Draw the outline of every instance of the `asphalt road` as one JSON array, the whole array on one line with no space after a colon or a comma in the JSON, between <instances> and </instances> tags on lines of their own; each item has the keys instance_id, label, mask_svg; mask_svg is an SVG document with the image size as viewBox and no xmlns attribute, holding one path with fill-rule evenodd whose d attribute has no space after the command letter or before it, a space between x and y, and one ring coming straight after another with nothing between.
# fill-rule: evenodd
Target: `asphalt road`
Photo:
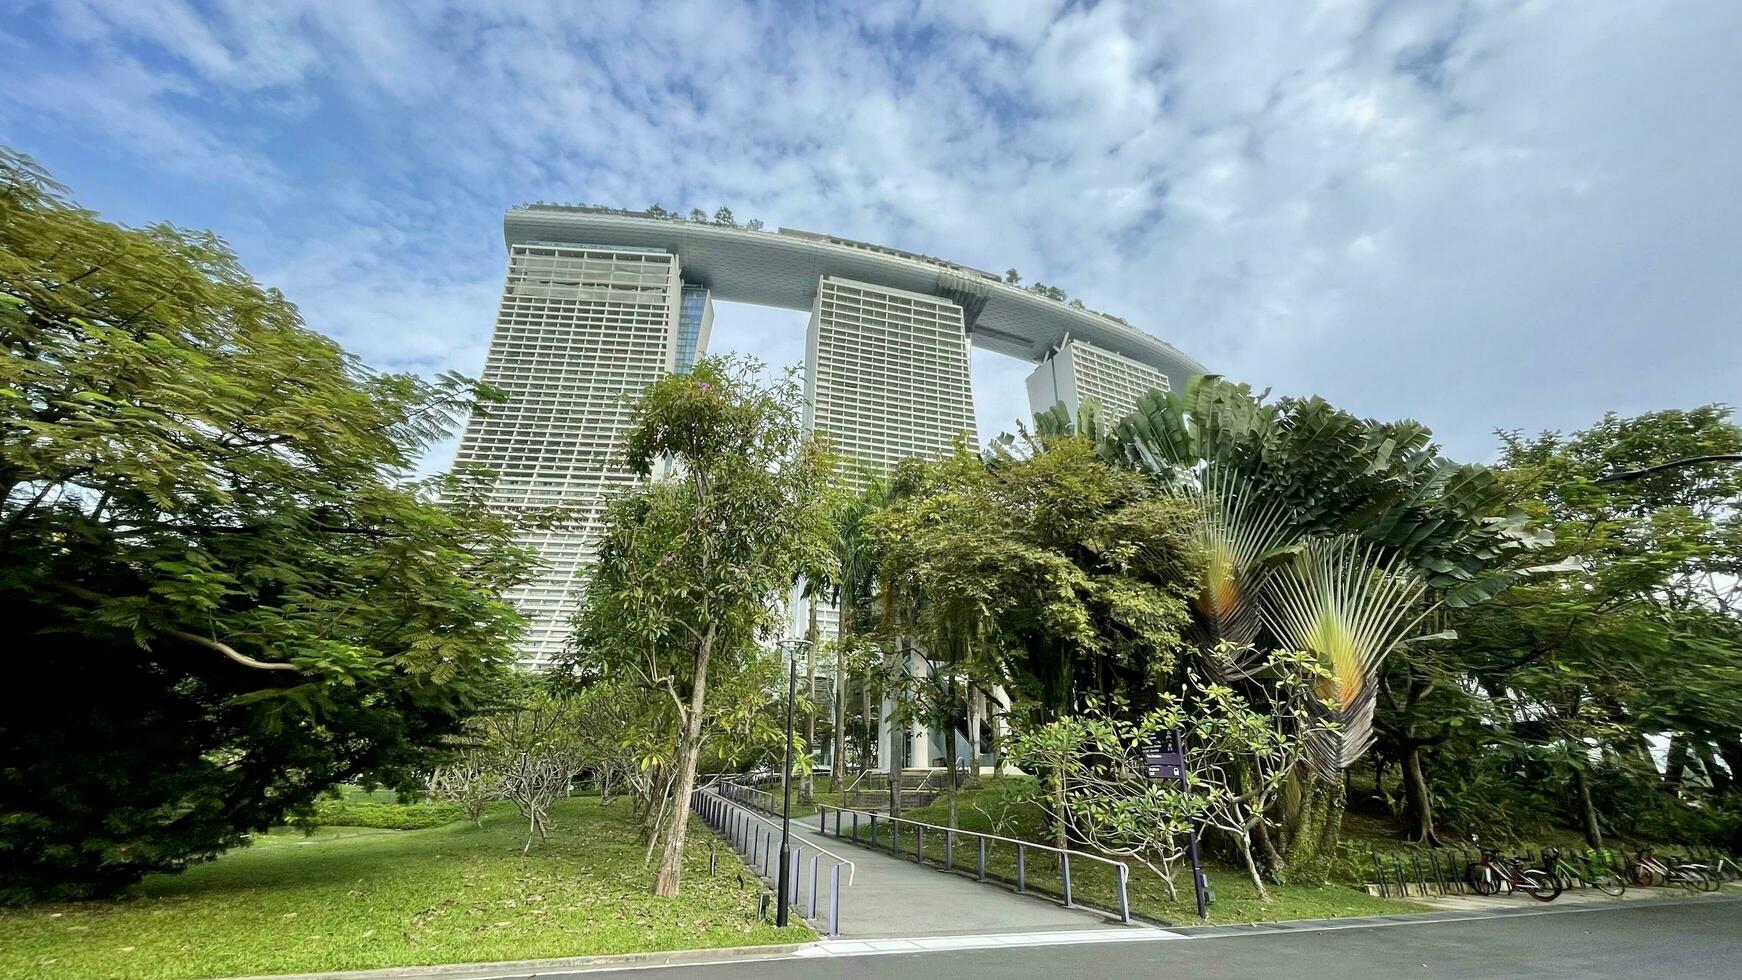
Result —
<instances>
[{"instance_id":1,"label":"asphalt road","mask_svg":"<svg viewBox=\"0 0 1742 980\"><path fill-rule=\"evenodd\" d=\"M960 980L1087 977L1284 978L1291 980L1377 980L1508 977L1553 978L1742 977L1742 901L1658 905L1381 926L1128 943L990 949L796 960L768 960L659 969L656 974L683 980L808 980L841 977L887 980L938 977ZM648 970L572 974L592 980L607 977L649 980Z\"/></svg>"}]
</instances>

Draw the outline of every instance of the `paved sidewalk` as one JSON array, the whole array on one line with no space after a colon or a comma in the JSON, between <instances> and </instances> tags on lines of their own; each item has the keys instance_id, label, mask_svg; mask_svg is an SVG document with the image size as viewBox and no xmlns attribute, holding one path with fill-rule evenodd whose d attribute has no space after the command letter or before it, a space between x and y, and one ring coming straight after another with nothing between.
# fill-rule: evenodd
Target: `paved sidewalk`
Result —
<instances>
[{"instance_id":1,"label":"paved sidewalk","mask_svg":"<svg viewBox=\"0 0 1742 980\"><path fill-rule=\"evenodd\" d=\"M842 872L839 939L909 938L1123 928L1116 920L1089 910L1063 907L1057 900L1042 895L1017 893L1004 884L980 881L817 832L813 818L805 822L795 819L790 826L800 882L792 906L802 914L810 900L809 863L818 846L853 862L856 868L851 885ZM826 858L819 862L817 906L820 918L825 918L830 896L829 868L834 864ZM777 832L777 822L771 821L770 832Z\"/></svg>"},{"instance_id":2,"label":"paved sidewalk","mask_svg":"<svg viewBox=\"0 0 1742 980\"><path fill-rule=\"evenodd\" d=\"M1119 928L1119 924L1095 912L1065 908L1050 897L1016 893L1001 883L982 883L874 849L820 835L793 822L793 838L808 852L818 844L856 863L855 883L842 889L841 939L950 936L993 933ZM819 905L826 901L828 884L819 883ZM808 900L808 883L801 874L801 895Z\"/></svg>"}]
</instances>

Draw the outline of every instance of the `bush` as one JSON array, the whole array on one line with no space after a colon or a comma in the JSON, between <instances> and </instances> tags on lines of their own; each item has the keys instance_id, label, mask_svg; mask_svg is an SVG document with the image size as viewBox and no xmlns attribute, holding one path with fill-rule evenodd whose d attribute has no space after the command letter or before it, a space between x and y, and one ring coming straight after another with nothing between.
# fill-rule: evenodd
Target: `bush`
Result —
<instances>
[{"instance_id":1,"label":"bush","mask_svg":"<svg viewBox=\"0 0 1742 980\"><path fill-rule=\"evenodd\" d=\"M396 804L339 800L324 800L317 804L310 826L342 826L394 830L413 830L442 826L464 819L464 814L459 804L432 802Z\"/></svg>"},{"instance_id":2,"label":"bush","mask_svg":"<svg viewBox=\"0 0 1742 980\"><path fill-rule=\"evenodd\" d=\"M303 323L293 303L254 282L217 237L158 225L123 229L74 206L34 163L0 146L0 613L14 674L0 694L0 903L113 896L150 873L180 871L308 810L332 785L370 779L400 787L427 767L511 668L520 620L502 593L528 576L532 554L514 543L514 525L486 508L487 484L477 474L410 480L421 454L457 426L481 392L465 380L374 373Z\"/></svg>"}]
</instances>

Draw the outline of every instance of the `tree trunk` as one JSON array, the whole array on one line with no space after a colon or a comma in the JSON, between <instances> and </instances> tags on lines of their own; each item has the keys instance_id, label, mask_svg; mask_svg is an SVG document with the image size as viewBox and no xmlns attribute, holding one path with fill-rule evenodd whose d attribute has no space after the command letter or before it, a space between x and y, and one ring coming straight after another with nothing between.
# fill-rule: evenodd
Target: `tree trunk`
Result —
<instances>
[{"instance_id":1,"label":"tree trunk","mask_svg":"<svg viewBox=\"0 0 1742 980\"><path fill-rule=\"evenodd\" d=\"M1063 850L1069 847L1067 823L1064 817L1068 805L1064 760L1054 760L1052 773L1050 777L1051 789L1054 801L1056 830L1055 837L1055 846Z\"/></svg>"},{"instance_id":2,"label":"tree trunk","mask_svg":"<svg viewBox=\"0 0 1742 980\"><path fill-rule=\"evenodd\" d=\"M944 727L946 747L945 757L947 772L947 788L949 801L948 814L949 821L948 826L953 829L958 826L957 774L958 751L957 734L953 724L957 692L956 678L952 672L948 684L949 700Z\"/></svg>"},{"instance_id":3,"label":"tree trunk","mask_svg":"<svg viewBox=\"0 0 1742 980\"><path fill-rule=\"evenodd\" d=\"M1689 748L1686 738L1680 735L1672 735L1668 744L1666 756L1666 765L1662 780L1665 789L1672 793L1678 793L1684 782L1685 771L1689 760Z\"/></svg>"},{"instance_id":4,"label":"tree trunk","mask_svg":"<svg viewBox=\"0 0 1742 980\"><path fill-rule=\"evenodd\" d=\"M1286 862L1275 846L1267 821L1261 819L1255 826L1256 836L1262 853L1271 873L1271 877L1280 883L1285 883Z\"/></svg>"},{"instance_id":5,"label":"tree trunk","mask_svg":"<svg viewBox=\"0 0 1742 980\"><path fill-rule=\"evenodd\" d=\"M816 741L816 707L814 701L816 686L816 658L819 632L817 618L816 601L813 597L808 603L809 609L807 636L808 645L806 659L807 676L806 699L811 709L806 716L806 758L809 763L805 768L800 794L802 802L809 803L813 801L815 791L814 772Z\"/></svg>"},{"instance_id":6,"label":"tree trunk","mask_svg":"<svg viewBox=\"0 0 1742 980\"><path fill-rule=\"evenodd\" d=\"M989 697L988 702L987 722L989 727L991 751L994 759L993 774L994 780L1003 780L1005 773L1005 757L1000 729L1001 723L1001 716L996 709L994 700Z\"/></svg>"},{"instance_id":7,"label":"tree trunk","mask_svg":"<svg viewBox=\"0 0 1742 980\"><path fill-rule=\"evenodd\" d=\"M708 669L714 637L714 627L710 624L701 642L697 657L688 713L678 750L678 770L672 794L674 811L668 825L661 861L654 887L654 894L664 898L678 895L681 880L683 853L689 813L689 795L693 793L702 740L702 726Z\"/></svg>"},{"instance_id":8,"label":"tree trunk","mask_svg":"<svg viewBox=\"0 0 1742 980\"><path fill-rule=\"evenodd\" d=\"M1591 797L1588 776L1583 767L1574 769L1574 776L1579 802L1584 833L1588 846L1594 849L1600 849L1604 847L1598 816Z\"/></svg>"},{"instance_id":9,"label":"tree trunk","mask_svg":"<svg viewBox=\"0 0 1742 980\"><path fill-rule=\"evenodd\" d=\"M883 737L873 710L873 696L869 668L861 676L862 739L860 749L860 776L870 772L875 763L875 755L873 745L881 741Z\"/></svg>"},{"instance_id":10,"label":"tree trunk","mask_svg":"<svg viewBox=\"0 0 1742 980\"><path fill-rule=\"evenodd\" d=\"M845 789L846 764L845 743L846 713L845 703L848 692L844 647L845 626L838 630L834 683L834 724L832 762L831 767L833 789L837 794Z\"/></svg>"},{"instance_id":11,"label":"tree trunk","mask_svg":"<svg viewBox=\"0 0 1742 980\"><path fill-rule=\"evenodd\" d=\"M1406 805L1412 823L1406 839L1431 846L1440 846L1434 827L1429 788L1421 767L1420 756L1421 747L1418 743L1406 741L1402 743L1401 761Z\"/></svg>"},{"instance_id":12,"label":"tree trunk","mask_svg":"<svg viewBox=\"0 0 1742 980\"><path fill-rule=\"evenodd\" d=\"M1248 833L1231 833L1255 888L1258 899L1267 902L1272 899L1264 883L1252 855L1251 844Z\"/></svg>"}]
</instances>

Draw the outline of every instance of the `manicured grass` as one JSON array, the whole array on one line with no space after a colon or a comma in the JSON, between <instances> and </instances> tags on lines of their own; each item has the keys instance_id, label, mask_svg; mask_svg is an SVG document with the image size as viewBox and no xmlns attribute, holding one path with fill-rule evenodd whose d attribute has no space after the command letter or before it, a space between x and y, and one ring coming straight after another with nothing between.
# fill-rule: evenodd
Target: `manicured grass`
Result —
<instances>
[{"instance_id":1,"label":"manicured grass","mask_svg":"<svg viewBox=\"0 0 1742 980\"><path fill-rule=\"evenodd\" d=\"M708 875L710 830L692 820L682 895L672 900L648 895L654 869L646 864L626 800L601 808L595 798L574 798L553 808L553 837L522 856L524 829L511 807L498 806L482 830L464 822L427 830L395 831L326 827L310 838L284 830L263 836L255 845L179 875L150 877L127 901L42 905L0 912L0 976L11 978L197 978L750 945L811 940L815 934L801 926L780 930L756 920L755 879L723 845L718 875Z\"/></svg>"},{"instance_id":2,"label":"manicured grass","mask_svg":"<svg viewBox=\"0 0 1742 980\"><path fill-rule=\"evenodd\" d=\"M319 826L365 827L389 830L416 830L443 826L463 819L464 815L461 806L453 803L432 802L406 803L359 802L342 800L321 800L317 805L314 818Z\"/></svg>"},{"instance_id":3,"label":"manicured grass","mask_svg":"<svg viewBox=\"0 0 1742 980\"><path fill-rule=\"evenodd\" d=\"M1208 919L1211 924L1391 914L1426 909L1415 903L1375 897L1348 885L1270 885L1271 901L1261 901L1244 870L1211 862L1205 865L1215 897ZM1031 800L1037 786L1031 777L1006 777L963 789L958 800L958 824L962 829L1044 843L1048 842L1041 809ZM1198 923L1188 867L1183 861L1176 878L1180 897L1171 900L1164 883L1153 872L1133 861L1125 861L1131 868L1129 892L1134 915L1168 924ZM1116 870L1096 862L1072 861L1073 895L1077 900L1116 911ZM1053 894L1062 893L1062 878L1056 857L1030 851L1024 865L1028 888ZM987 850L988 875L1012 883L1016 875L1016 848L1012 845L993 843ZM948 823L948 800L941 798L930 805L903 813L906 818L941 825ZM973 873L978 864L977 844L958 839L953 856L953 866ZM942 866L945 856L944 835L934 832L926 834L925 853L928 860ZM912 858L917 844L911 830L903 832L900 845L905 856ZM891 844L886 827L879 826L879 843L886 848Z\"/></svg>"}]
</instances>

